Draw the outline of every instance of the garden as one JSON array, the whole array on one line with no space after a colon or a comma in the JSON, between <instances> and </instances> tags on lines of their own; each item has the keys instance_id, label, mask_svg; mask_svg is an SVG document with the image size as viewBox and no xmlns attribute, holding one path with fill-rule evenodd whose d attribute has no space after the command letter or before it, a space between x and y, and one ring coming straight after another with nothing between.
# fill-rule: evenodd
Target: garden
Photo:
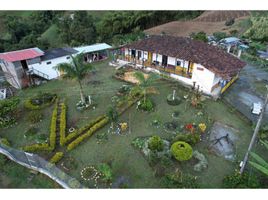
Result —
<instances>
[{"instance_id":1,"label":"garden","mask_svg":"<svg viewBox=\"0 0 268 200\"><path fill-rule=\"evenodd\" d=\"M108 65L108 60L93 65L94 69L86 73L82 81L84 99L80 97L80 88L75 79L63 79L51 81L40 86L22 90L18 92L17 98L7 103L10 109L0 114L1 125L0 136L7 145L29 152L35 152L52 163L56 164L60 169L79 180L85 187L92 188L223 188L223 181L226 176L234 173L243 157L251 137L252 125L221 100L214 101L201 95L198 91L183 87L177 82L163 77L125 69L115 70L115 68ZM137 84L128 83L122 79L124 74L130 71ZM218 144L222 144L227 149L221 149Z\"/></svg>"}]
</instances>

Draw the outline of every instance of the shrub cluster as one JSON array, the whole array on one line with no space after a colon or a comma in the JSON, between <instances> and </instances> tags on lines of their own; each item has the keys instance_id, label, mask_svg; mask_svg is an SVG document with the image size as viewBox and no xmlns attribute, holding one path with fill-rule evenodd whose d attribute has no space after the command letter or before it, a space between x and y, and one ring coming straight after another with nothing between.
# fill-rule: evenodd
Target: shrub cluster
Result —
<instances>
[{"instance_id":1,"label":"shrub cluster","mask_svg":"<svg viewBox=\"0 0 268 200\"><path fill-rule=\"evenodd\" d=\"M0 102L0 128L5 128L14 124L16 121L14 114L18 107L19 101L19 99L17 98L10 98L12 99L8 99L2 100Z\"/></svg>"},{"instance_id":2,"label":"shrub cluster","mask_svg":"<svg viewBox=\"0 0 268 200\"><path fill-rule=\"evenodd\" d=\"M73 139L81 134L85 131L92 127L95 124L99 122L105 118L106 116L104 115L102 116L101 116L90 122L90 123L83 127L76 130L68 135L65 139L65 144L67 143Z\"/></svg>"},{"instance_id":3,"label":"shrub cluster","mask_svg":"<svg viewBox=\"0 0 268 200\"><path fill-rule=\"evenodd\" d=\"M43 93L45 94L40 94L34 97L27 99L24 103L24 107L30 110L37 110L41 109L50 105L56 100L57 96L55 94ZM41 103L34 103L34 100L37 100Z\"/></svg>"},{"instance_id":4,"label":"shrub cluster","mask_svg":"<svg viewBox=\"0 0 268 200\"><path fill-rule=\"evenodd\" d=\"M193 145L197 144L200 140L200 134L193 134L189 133L187 134L178 134L174 137L173 142L182 141L190 144Z\"/></svg>"},{"instance_id":5,"label":"shrub cluster","mask_svg":"<svg viewBox=\"0 0 268 200\"><path fill-rule=\"evenodd\" d=\"M152 99L151 101L148 97L145 101L143 100L140 101L138 105L138 109L140 110L147 111L152 111L154 109L154 105L152 101Z\"/></svg>"},{"instance_id":6,"label":"shrub cluster","mask_svg":"<svg viewBox=\"0 0 268 200\"><path fill-rule=\"evenodd\" d=\"M67 150L69 151L73 149L77 146L83 141L87 138L89 137L95 132L99 129L106 125L109 121L108 117L103 118L101 121L100 121L93 125L86 133L82 135L77 138L67 146Z\"/></svg>"},{"instance_id":7,"label":"shrub cluster","mask_svg":"<svg viewBox=\"0 0 268 200\"><path fill-rule=\"evenodd\" d=\"M162 139L158 136L153 136L149 139L148 144L148 148L153 151L162 151L164 147L164 144Z\"/></svg>"},{"instance_id":8,"label":"shrub cluster","mask_svg":"<svg viewBox=\"0 0 268 200\"><path fill-rule=\"evenodd\" d=\"M174 156L176 160L183 161L189 160L192 156L193 151L191 146L187 143L182 141L178 141L178 142L173 143L171 147L171 152L173 156Z\"/></svg>"},{"instance_id":9,"label":"shrub cluster","mask_svg":"<svg viewBox=\"0 0 268 200\"><path fill-rule=\"evenodd\" d=\"M56 152L50 160L50 163L56 164L57 163L62 159L64 154L62 153L64 152L57 152L57 154Z\"/></svg>"},{"instance_id":10,"label":"shrub cluster","mask_svg":"<svg viewBox=\"0 0 268 200\"><path fill-rule=\"evenodd\" d=\"M66 141L65 137L66 135L65 136L66 130L66 106L63 102L61 105L60 123L60 145L63 146L64 146Z\"/></svg>"},{"instance_id":11,"label":"shrub cluster","mask_svg":"<svg viewBox=\"0 0 268 200\"><path fill-rule=\"evenodd\" d=\"M28 121L32 123L36 123L41 121L43 117L43 115L40 111L36 110L37 111L31 111L29 115L28 116Z\"/></svg>"}]
</instances>

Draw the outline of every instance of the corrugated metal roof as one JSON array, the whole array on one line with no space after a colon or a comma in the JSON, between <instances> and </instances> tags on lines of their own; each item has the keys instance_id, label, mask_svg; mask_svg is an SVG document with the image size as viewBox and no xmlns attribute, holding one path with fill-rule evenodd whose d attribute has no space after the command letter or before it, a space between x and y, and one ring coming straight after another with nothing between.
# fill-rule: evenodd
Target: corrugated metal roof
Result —
<instances>
[{"instance_id":1,"label":"corrugated metal roof","mask_svg":"<svg viewBox=\"0 0 268 200\"><path fill-rule=\"evenodd\" d=\"M2 53L0 55L0 59L2 59L9 62L13 62L18 61L30 59L38 57L44 55L44 52L38 48L36 47L34 48L27 49L15 51Z\"/></svg>"},{"instance_id":2,"label":"corrugated metal roof","mask_svg":"<svg viewBox=\"0 0 268 200\"><path fill-rule=\"evenodd\" d=\"M77 53L78 51L72 48L64 47L66 48L58 48L52 49L45 51L44 57L43 55L41 58L42 61L49 60L61 57L68 55L71 55Z\"/></svg>"},{"instance_id":3,"label":"corrugated metal roof","mask_svg":"<svg viewBox=\"0 0 268 200\"><path fill-rule=\"evenodd\" d=\"M100 43L98 44L91 45L78 47L73 48L79 52L77 53L87 53L99 51L109 49L113 47L105 43Z\"/></svg>"}]
</instances>

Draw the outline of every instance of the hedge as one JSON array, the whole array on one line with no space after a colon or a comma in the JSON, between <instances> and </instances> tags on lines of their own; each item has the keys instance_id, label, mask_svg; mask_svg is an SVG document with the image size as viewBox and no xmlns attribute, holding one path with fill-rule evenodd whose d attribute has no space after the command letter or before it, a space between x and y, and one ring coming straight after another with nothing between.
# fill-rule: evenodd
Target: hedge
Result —
<instances>
[{"instance_id":1,"label":"hedge","mask_svg":"<svg viewBox=\"0 0 268 200\"><path fill-rule=\"evenodd\" d=\"M56 164L57 163L62 159L64 154L62 153L64 152L57 152L57 154L56 152L50 160L50 163Z\"/></svg>"},{"instance_id":2,"label":"hedge","mask_svg":"<svg viewBox=\"0 0 268 200\"><path fill-rule=\"evenodd\" d=\"M27 99L24 103L24 107L30 110L38 110L48 106L52 104L57 98L57 96L54 96L52 100L53 101L51 101L48 103L41 105L42 106L32 104L32 100L31 98Z\"/></svg>"},{"instance_id":3,"label":"hedge","mask_svg":"<svg viewBox=\"0 0 268 200\"><path fill-rule=\"evenodd\" d=\"M65 139L65 144L67 143L73 139L78 136L82 133L90 128L95 124L99 122L105 118L107 116L103 115L101 116L90 122L90 123L83 127L76 130L68 135Z\"/></svg>"},{"instance_id":4,"label":"hedge","mask_svg":"<svg viewBox=\"0 0 268 200\"><path fill-rule=\"evenodd\" d=\"M83 141L87 138L89 137L95 132L104 126L109 122L109 118L107 117L104 118L100 121L92 126L86 133L82 135L77 138L67 146L67 150L69 151L73 149L77 146Z\"/></svg>"},{"instance_id":5,"label":"hedge","mask_svg":"<svg viewBox=\"0 0 268 200\"><path fill-rule=\"evenodd\" d=\"M56 135L57 119L58 108L57 101L53 111L51 120L50 131L49 144L52 149L53 151L56 145Z\"/></svg>"},{"instance_id":6,"label":"hedge","mask_svg":"<svg viewBox=\"0 0 268 200\"><path fill-rule=\"evenodd\" d=\"M48 145L50 144L44 143L40 144L35 144L23 147L22 149L27 152L31 152L42 151L51 152L52 150L52 148Z\"/></svg>"},{"instance_id":7,"label":"hedge","mask_svg":"<svg viewBox=\"0 0 268 200\"><path fill-rule=\"evenodd\" d=\"M63 146L64 146L66 142L65 138L66 134L65 136L66 128L66 106L63 102L61 105L60 123L60 145Z\"/></svg>"}]
</instances>

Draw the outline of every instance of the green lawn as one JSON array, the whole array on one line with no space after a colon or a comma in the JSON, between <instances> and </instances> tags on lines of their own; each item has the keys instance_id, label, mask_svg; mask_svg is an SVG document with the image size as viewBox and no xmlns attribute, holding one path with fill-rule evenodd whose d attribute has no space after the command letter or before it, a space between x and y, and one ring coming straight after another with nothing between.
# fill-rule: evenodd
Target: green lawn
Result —
<instances>
[{"instance_id":1,"label":"green lawn","mask_svg":"<svg viewBox=\"0 0 268 200\"><path fill-rule=\"evenodd\" d=\"M122 136L108 134L108 140L99 145L96 135L108 131L108 125L96 132L94 136L88 139L66 155L74 158L78 166L77 168L66 172L81 181L80 172L85 166L92 165L96 165L103 162L111 162L114 175L114 180L121 176L127 177L130 181L129 187L134 188L161 188L160 179L154 176L154 172L143 155L136 149L132 147L131 143L136 137L158 135L166 139L170 139L172 134L166 132L162 126L157 129L150 124L154 119L158 119L163 123L172 121L172 114L175 110L180 112L178 122L182 127L187 123L197 123L204 122L210 127L215 120L233 127L238 130L238 134L239 140L236 144L237 154L237 162L227 161L222 158L210 153L207 149L208 144L207 140L208 134L204 136L204 140L192 148L199 151L207 157L209 164L208 169L199 173L194 172L191 162L180 163L176 162L175 166L185 172L198 176L198 181L202 187L209 188L220 188L224 175L232 173L241 159L248 145L252 130L250 124L242 119L220 100L216 102L208 99L204 101L203 116L196 115L200 110L189 106L182 97L190 92L176 83L165 80L162 80L154 84L159 94L150 95L156 105L155 111L148 113L137 111L134 106L132 107L119 118L119 122L127 122L130 129L129 134ZM94 64L97 73L89 75L83 82L86 95L90 94L97 105L95 110L91 109L83 112L77 111L74 105L78 102L79 98L78 84L74 81L68 80L55 80L34 88L29 88L21 91L17 94L22 100L35 95L38 91L56 93L61 99L65 99L68 109L68 120L67 127L80 127L99 116L106 113L108 107L111 103L111 98L122 85L127 83L116 80L112 76L115 72L114 68L109 66L107 61ZM20 147L27 144L33 143L33 141L28 141L23 137L23 133L28 129L29 125L26 118L28 113L24 109L16 126L0 131L0 136L8 138L14 147ZM50 119L52 111L52 106L42 111L45 116L44 120L36 125L42 133L48 134ZM173 87L177 88L177 94L181 97L182 101L178 106L171 106L167 104L166 99L167 95L173 92ZM93 85L90 81L100 81L99 84Z\"/></svg>"}]
</instances>

